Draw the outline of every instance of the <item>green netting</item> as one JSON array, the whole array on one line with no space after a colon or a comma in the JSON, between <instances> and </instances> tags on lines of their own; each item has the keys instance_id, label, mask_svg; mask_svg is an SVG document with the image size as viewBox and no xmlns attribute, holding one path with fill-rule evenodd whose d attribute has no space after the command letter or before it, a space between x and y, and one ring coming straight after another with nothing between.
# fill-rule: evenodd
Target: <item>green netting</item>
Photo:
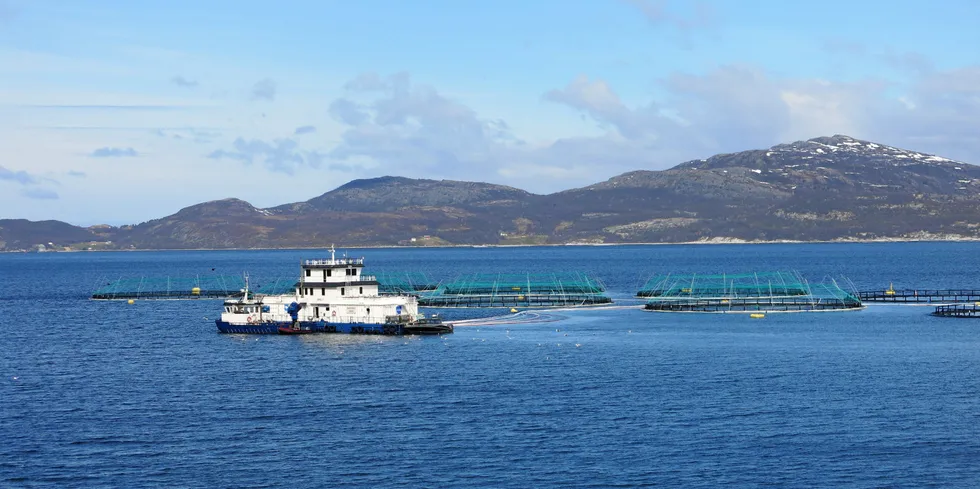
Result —
<instances>
[{"instance_id":1,"label":"green netting","mask_svg":"<svg viewBox=\"0 0 980 489\"><path fill-rule=\"evenodd\" d=\"M596 279L580 273L568 273L564 274L494 274L490 275L478 274L462 277L452 282L443 285L443 294L471 295L513 293L557 293L580 294L598 294L604 292L604 286Z\"/></svg>"},{"instance_id":2,"label":"green netting","mask_svg":"<svg viewBox=\"0 0 980 489\"><path fill-rule=\"evenodd\" d=\"M687 275L673 275L652 279L637 295L652 298L646 305L647 310L697 312L784 311L850 309L862 307L862 303L856 294L845 290L833 279L818 283L810 283L795 272L768 272L755 274Z\"/></svg>"},{"instance_id":3,"label":"green netting","mask_svg":"<svg viewBox=\"0 0 980 489\"><path fill-rule=\"evenodd\" d=\"M526 274L476 274L464 276L420 295L420 305L432 307L546 307L600 304L612 302L604 295L605 287L597 278L581 273Z\"/></svg>"},{"instance_id":4,"label":"green netting","mask_svg":"<svg viewBox=\"0 0 980 489\"><path fill-rule=\"evenodd\" d=\"M710 297L717 296L740 297L777 296L793 296L806 295L809 291L805 280L798 273L777 271L746 274L693 274L689 275L671 274L652 277L637 294L638 297Z\"/></svg>"},{"instance_id":5,"label":"green netting","mask_svg":"<svg viewBox=\"0 0 980 489\"><path fill-rule=\"evenodd\" d=\"M407 294L425 291L435 290L439 285L430 279L425 273L419 272L376 272L375 275L379 283L379 292L385 294Z\"/></svg>"},{"instance_id":6,"label":"green netting","mask_svg":"<svg viewBox=\"0 0 980 489\"><path fill-rule=\"evenodd\" d=\"M254 280L252 286L252 292L262 295L280 295L293 293L298 285L298 281L294 275L289 277L280 277L271 279L259 280Z\"/></svg>"},{"instance_id":7,"label":"green netting","mask_svg":"<svg viewBox=\"0 0 980 489\"><path fill-rule=\"evenodd\" d=\"M107 282L93 293L92 299L163 299L194 298L219 298L240 296L245 285L243 277L235 276L226 276L206 275L191 277L138 277L120 278L111 282Z\"/></svg>"}]
</instances>

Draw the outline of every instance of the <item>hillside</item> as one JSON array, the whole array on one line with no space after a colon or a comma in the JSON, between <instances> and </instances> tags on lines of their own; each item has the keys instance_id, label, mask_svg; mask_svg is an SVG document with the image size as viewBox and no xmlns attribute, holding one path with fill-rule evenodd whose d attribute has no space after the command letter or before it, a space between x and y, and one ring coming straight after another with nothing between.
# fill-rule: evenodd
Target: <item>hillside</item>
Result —
<instances>
[{"instance_id":1,"label":"hillside","mask_svg":"<svg viewBox=\"0 0 980 489\"><path fill-rule=\"evenodd\" d=\"M723 238L750 240L817 240L944 237L980 238L980 167L936 156L838 135L686 162L664 171L632 171L586 187L540 196L512 187L476 182L423 180L395 177L356 180L309 200L261 210L238 198L208 202L185 208L175 214L135 226L79 228L58 221L0 220L0 249L23 249L49 242L61 245L95 242L126 249L296 247L416 244L532 244L582 242L682 242Z\"/></svg>"}]
</instances>

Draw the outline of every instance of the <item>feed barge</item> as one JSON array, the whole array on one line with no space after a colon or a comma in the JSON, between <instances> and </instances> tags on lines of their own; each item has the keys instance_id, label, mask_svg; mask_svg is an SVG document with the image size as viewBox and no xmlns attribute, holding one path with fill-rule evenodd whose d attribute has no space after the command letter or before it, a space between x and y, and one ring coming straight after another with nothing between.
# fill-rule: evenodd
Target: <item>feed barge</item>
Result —
<instances>
[{"instance_id":1,"label":"feed barge","mask_svg":"<svg viewBox=\"0 0 980 489\"><path fill-rule=\"evenodd\" d=\"M335 258L335 250L331 247L329 259L315 259L302 261L300 279L293 290L288 294L251 295L248 290L248 279L242 298L224 301L221 317L215 321L219 332L245 334L280 334L335 333L393 335L416 334L444 334L453 332L452 324L444 323L435 315L428 317L419 313L418 299L411 295L380 295L377 277L363 274L364 259Z\"/></svg>"}]
</instances>

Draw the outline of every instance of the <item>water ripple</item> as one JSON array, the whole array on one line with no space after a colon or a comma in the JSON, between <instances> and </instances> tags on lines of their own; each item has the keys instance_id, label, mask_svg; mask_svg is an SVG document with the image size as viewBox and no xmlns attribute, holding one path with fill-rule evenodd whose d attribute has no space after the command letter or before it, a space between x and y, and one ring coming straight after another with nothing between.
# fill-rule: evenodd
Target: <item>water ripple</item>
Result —
<instances>
[{"instance_id":1,"label":"water ripple","mask_svg":"<svg viewBox=\"0 0 980 489\"><path fill-rule=\"evenodd\" d=\"M39 256L0 256L0 312L5 329L0 374L0 487L560 487L564 488L769 486L816 487L980 487L980 328L969 322L936 322L920 308L872 307L855 313L775 316L756 322L743 317L645 314L634 307L529 312L517 314L456 312L471 325L439 338L381 338L321 335L301 338L218 335L209 319L217 313L215 301L111 303L81 300L99 273L117 276L130 269L194 271L270 267L295 263L302 252L276 252L80 254ZM975 245L876 247L816 245L800 247L625 247L608 250L613 259L598 261L608 286L623 297L637 286L628 279L668 262L673 270L731 265L733 249L746 266L763 268L862 267L852 273L873 282L966 280L961 270L979 267L980 255ZM553 269L577 269L589 249L515 249L471 251L377 250L382 265L411 262L438 271L448 257L475 268L500 269L518 262Z\"/></svg>"}]
</instances>

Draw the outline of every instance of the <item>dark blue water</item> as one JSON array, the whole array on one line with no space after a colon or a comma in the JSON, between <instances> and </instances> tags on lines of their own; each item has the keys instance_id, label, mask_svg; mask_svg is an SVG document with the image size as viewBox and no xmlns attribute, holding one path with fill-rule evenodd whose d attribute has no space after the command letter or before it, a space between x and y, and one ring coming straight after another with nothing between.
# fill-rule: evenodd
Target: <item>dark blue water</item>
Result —
<instances>
[{"instance_id":1,"label":"dark blue water","mask_svg":"<svg viewBox=\"0 0 980 489\"><path fill-rule=\"evenodd\" d=\"M980 487L980 320L932 318L927 307L875 306L856 312L771 315L756 321L744 315L663 314L627 309L558 312L561 321L538 324L462 327L445 337L401 338L319 335L300 337L219 335L212 322L220 306L214 301L93 302L85 299L106 277L248 272L269 277L295 273L299 260L323 254L307 251L0 254L0 487L633 487L637 486ZM597 273L617 299L627 299L651 274L796 269L812 280L844 275L861 287L980 287L980 245L965 243L578 247L360 251L374 270L423 270L440 279L464 272L577 270Z\"/></svg>"}]
</instances>

